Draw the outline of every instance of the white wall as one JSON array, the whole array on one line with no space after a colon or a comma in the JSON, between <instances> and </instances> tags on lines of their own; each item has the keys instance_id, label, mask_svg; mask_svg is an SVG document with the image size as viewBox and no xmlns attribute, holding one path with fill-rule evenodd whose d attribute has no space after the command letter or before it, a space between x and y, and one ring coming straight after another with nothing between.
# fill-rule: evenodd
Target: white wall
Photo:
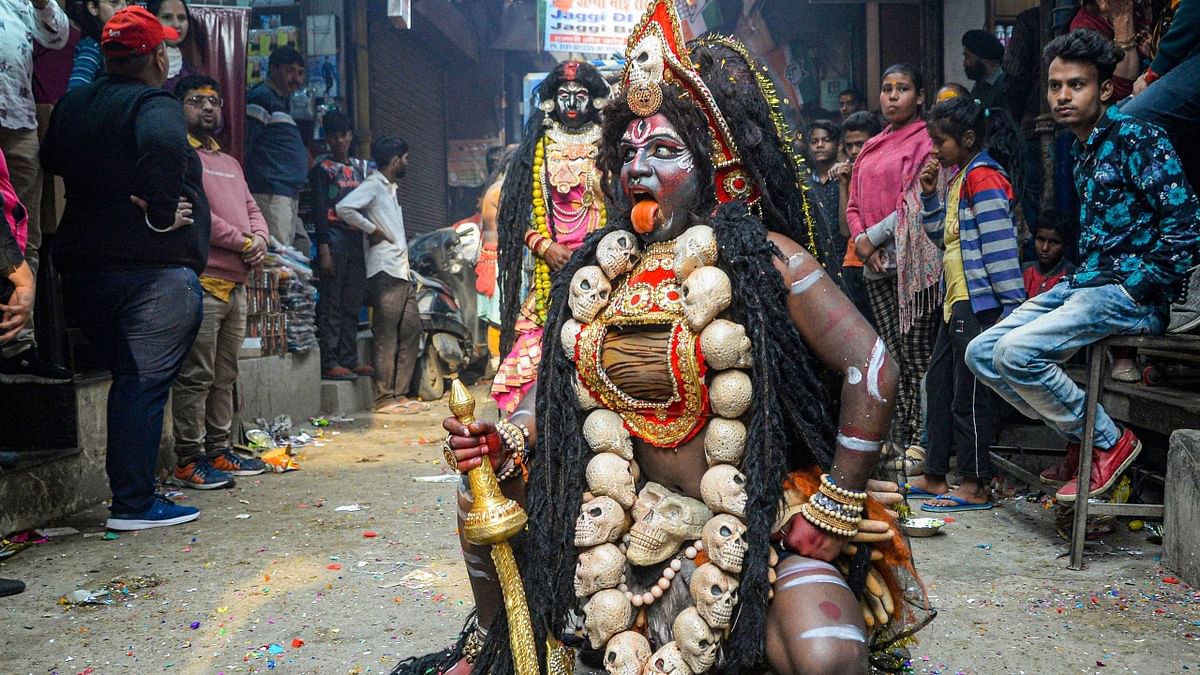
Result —
<instances>
[{"instance_id":1,"label":"white wall","mask_svg":"<svg viewBox=\"0 0 1200 675\"><path fill-rule=\"evenodd\" d=\"M969 30L986 28L986 3L982 0L945 0L943 7L944 82L957 82L970 88L972 83L968 80L962 69L962 55L961 36Z\"/></svg>"}]
</instances>

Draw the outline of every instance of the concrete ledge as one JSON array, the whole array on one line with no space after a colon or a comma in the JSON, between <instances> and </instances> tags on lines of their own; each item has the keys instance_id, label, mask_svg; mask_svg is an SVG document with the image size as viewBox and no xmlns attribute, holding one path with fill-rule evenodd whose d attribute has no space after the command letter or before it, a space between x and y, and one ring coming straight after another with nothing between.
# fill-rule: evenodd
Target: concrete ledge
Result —
<instances>
[{"instance_id":1,"label":"concrete ledge","mask_svg":"<svg viewBox=\"0 0 1200 675\"><path fill-rule=\"evenodd\" d=\"M1167 462L1165 497L1164 538L1163 563L1193 588L1200 585L1200 540L1194 536L1194 528L1200 517L1200 430L1180 429L1171 434Z\"/></svg>"},{"instance_id":2,"label":"concrete ledge","mask_svg":"<svg viewBox=\"0 0 1200 675\"><path fill-rule=\"evenodd\" d=\"M308 352L238 360L239 376L238 387L240 406L237 414L247 425L252 425L254 419L260 417L269 421L280 415L288 414L296 425L319 413L321 408L320 355L315 349Z\"/></svg>"},{"instance_id":3,"label":"concrete ledge","mask_svg":"<svg viewBox=\"0 0 1200 675\"><path fill-rule=\"evenodd\" d=\"M344 381L322 380L320 384L320 406L323 414L348 413L371 410L374 404L374 386L372 378L360 377L353 381Z\"/></svg>"}]
</instances>

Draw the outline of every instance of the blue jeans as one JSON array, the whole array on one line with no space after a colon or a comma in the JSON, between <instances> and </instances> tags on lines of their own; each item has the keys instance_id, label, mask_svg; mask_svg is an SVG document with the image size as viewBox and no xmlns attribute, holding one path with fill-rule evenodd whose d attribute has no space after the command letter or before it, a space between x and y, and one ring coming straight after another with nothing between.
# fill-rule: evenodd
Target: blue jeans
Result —
<instances>
[{"instance_id":1,"label":"blue jeans","mask_svg":"<svg viewBox=\"0 0 1200 675\"><path fill-rule=\"evenodd\" d=\"M988 385L1027 417L1043 420L1068 442L1080 442L1083 432L1086 393L1066 375L1061 366L1077 350L1112 335L1162 334L1163 320L1152 306L1139 304L1130 299L1120 286L1114 284L1097 287L1073 288L1064 280L1049 291L1026 301L1011 314L970 342L966 351L966 364L979 380ZM1103 449L1112 448L1121 434L1112 420L1099 406L1095 426L1095 445Z\"/></svg>"},{"instance_id":2,"label":"blue jeans","mask_svg":"<svg viewBox=\"0 0 1200 675\"><path fill-rule=\"evenodd\" d=\"M196 272L185 267L92 272L69 274L63 283L69 312L84 333L106 361L113 377L107 401L107 443L106 468L113 497L110 509L114 514L137 514L149 508L154 500L156 475L165 406L172 385L201 325L201 289Z\"/></svg>"}]
</instances>

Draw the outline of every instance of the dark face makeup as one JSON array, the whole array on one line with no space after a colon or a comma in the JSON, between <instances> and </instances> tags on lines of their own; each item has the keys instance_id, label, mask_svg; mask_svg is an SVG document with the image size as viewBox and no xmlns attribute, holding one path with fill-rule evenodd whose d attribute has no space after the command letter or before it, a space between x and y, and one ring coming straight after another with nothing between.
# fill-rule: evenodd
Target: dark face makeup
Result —
<instances>
[{"instance_id":1,"label":"dark face makeup","mask_svg":"<svg viewBox=\"0 0 1200 675\"><path fill-rule=\"evenodd\" d=\"M592 120L591 107L591 97L586 87L576 82L566 82L557 89L555 101L555 108L559 122L568 128L577 129Z\"/></svg>"},{"instance_id":2,"label":"dark face makeup","mask_svg":"<svg viewBox=\"0 0 1200 675\"><path fill-rule=\"evenodd\" d=\"M650 201L658 205L658 216L654 228L649 232L639 232L642 239L648 243L671 240L683 232L689 224L690 208L696 202L700 187L694 166L695 158L681 137L664 115L660 113L644 119L636 119L630 122L620 142L623 164L620 175L622 187L627 198L637 208L638 203Z\"/></svg>"}]
</instances>

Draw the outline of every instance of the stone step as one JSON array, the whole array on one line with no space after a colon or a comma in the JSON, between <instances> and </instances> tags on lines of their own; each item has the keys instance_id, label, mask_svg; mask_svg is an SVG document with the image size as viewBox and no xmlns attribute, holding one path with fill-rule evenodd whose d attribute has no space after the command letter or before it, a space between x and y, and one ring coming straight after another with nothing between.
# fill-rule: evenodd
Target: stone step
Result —
<instances>
[{"instance_id":1,"label":"stone step","mask_svg":"<svg viewBox=\"0 0 1200 675\"><path fill-rule=\"evenodd\" d=\"M374 402L374 389L373 378L365 377L360 377L353 381L344 381L322 380L320 390L321 412L330 415L341 413L353 413L372 410Z\"/></svg>"}]
</instances>

